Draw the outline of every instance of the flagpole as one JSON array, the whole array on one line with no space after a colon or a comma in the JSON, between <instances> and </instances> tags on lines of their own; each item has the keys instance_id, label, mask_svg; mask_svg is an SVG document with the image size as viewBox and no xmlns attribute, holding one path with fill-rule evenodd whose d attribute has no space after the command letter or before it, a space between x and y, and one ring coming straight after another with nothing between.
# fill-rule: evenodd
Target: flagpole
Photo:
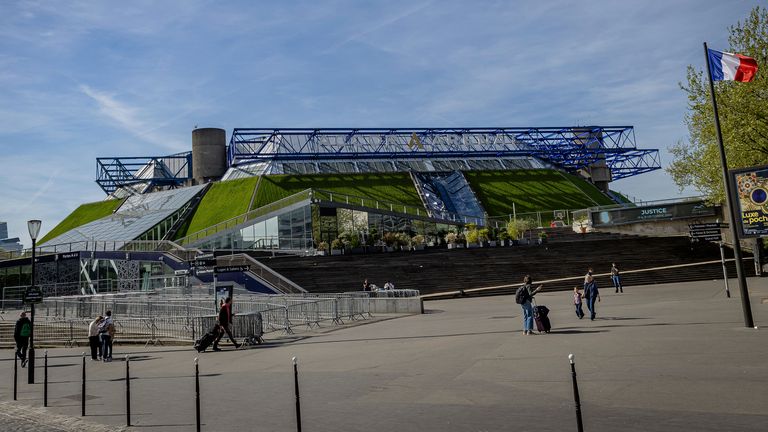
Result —
<instances>
[{"instance_id":1,"label":"flagpole","mask_svg":"<svg viewBox=\"0 0 768 432\"><path fill-rule=\"evenodd\" d=\"M730 217L730 227L739 288L740 292L745 326L752 329L754 325L746 278L744 272L741 250L737 227L737 222L739 219L733 197L731 193L726 155L724 148L714 87L711 71L710 59L706 42L704 42L704 47L707 70L707 74L709 81L717 137L723 174L723 181Z\"/></svg>"}]
</instances>

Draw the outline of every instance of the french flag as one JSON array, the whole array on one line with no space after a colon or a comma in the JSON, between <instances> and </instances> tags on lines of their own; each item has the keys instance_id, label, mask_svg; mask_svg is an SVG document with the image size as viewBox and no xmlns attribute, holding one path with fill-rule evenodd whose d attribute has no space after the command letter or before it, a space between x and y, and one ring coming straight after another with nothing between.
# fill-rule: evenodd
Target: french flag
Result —
<instances>
[{"instance_id":1,"label":"french flag","mask_svg":"<svg viewBox=\"0 0 768 432\"><path fill-rule=\"evenodd\" d=\"M744 82L750 82L755 76L758 69L757 63L755 59L738 54L716 51L708 48L711 78L715 81L721 81L726 80Z\"/></svg>"}]
</instances>

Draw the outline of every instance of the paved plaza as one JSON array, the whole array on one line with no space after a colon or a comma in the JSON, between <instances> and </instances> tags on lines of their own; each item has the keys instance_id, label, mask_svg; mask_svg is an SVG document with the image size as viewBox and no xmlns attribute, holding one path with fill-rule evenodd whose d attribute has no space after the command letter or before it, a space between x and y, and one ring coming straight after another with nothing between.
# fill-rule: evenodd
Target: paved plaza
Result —
<instances>
[{"instance_id":1,"label":"paved plaza","mask_svg":"<svg viewBox=\"0 0 768 432\"><path fill-rule=\"evenodd\" d=\"M768 280L749 279L755 321L767 329L745 329L735 280L730 283L734 298L726 299L721 281L629 287L620 295L604 286L596 321L576 319L568 292L538 294L537 300L551 309L552 334L524 336L521 331L521 311L512 296L461 299L425 302L426 314L378 321L298 338L274 340L254 349L200 354L203 431L295 431L295 403L291 357L299 358L303 431L553 431L576 430L568 353L575 354L586 431L765 431L768 420L768 305L760 302L768 296ZM42 410L42 384L30 385L20 379L19 401L12 403L12 351L4 351L0 369L0 431L119 430L125 425L124 355L131 351L132 430L161 431L195 430L194 350L177 347L117 347L115 363L88 362L87 417L80 419L80 354L84 348L50 350L50 407Z\"/></svg>"}]
</instances>

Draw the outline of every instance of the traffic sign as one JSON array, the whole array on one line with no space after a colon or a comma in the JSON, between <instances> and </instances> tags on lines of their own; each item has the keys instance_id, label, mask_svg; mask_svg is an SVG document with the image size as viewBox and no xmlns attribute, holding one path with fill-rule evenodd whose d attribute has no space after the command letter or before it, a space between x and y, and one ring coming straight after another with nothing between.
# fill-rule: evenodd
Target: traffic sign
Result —
<instances>
[{"instance_id":1,"label":"traffic sign","mask_svg":"<svg viewBox=\"0 0 768 432\"><path fill-rule=\"evenodd\" d=\"M41 303L43 300L43 296L41 288L38 286L31 286L26 289L23 298L23 303Z\"/></svg>"},{"instance_id":2,"label":"traffic sign","mask_svg":"<svg viewBox=\"0 0 768 432\"><path fill-rule=\"evenodd\" d=\"M241 272L248 271L251 267L247 265L243 265L241 266L218 266L214 267L214 273L216 274L232 272Z\"/></svg>"},{"instance_id":3,"label":"traffic sign","mask_svg":"<svg viewBox=\"0 0 768 432\"><path fill-rule=\"evenodd\" d=\"M217 262L218 261L214 258L196 258L195 262L195 266L200 267L207 267L216 266Z\"/></svg>"},{"instance_id":4,"label":"traffic sign","mask_svg":"<svg viewBox=\"0 0 768 432\"><path fill-rule=\"evenodd\" d=\"M722 241L722 236L718 235L712 235L712 236L692 237L693 240L714 241Z\"/></svg>"},{"instance_id":5,"label":"traffic sign","mask_svg":"<svg viewBox=\"0 0 768 432\"><path fill-rule=\"evenodd\" d=\"M180 270L175 270L174 273L175 276L182 276L190 274L188 269L182 269Z\"/></svg>"},{"instance_id":6,"label":"traffic sign","mask_svg":"<svg viewBox=\"0 0 768 432\"><path fill-rule=\"evenodd\" d=\"M689 229L693 230L698 229L724 229L728 228L728 224L724 223L701 223L699 224L688 224Z\"/></svg>"},{"instance_id":7,"label":"traffic sign","mask_svg":"<svg viewBox=\"0 0 768 432\"><path fill-rule=\"evenodd\" d=\"M721 231L718 229L694 229L696 230L691 230L690 229L689 234L694 237L708 236L715 235L721 235Z\"/></svg>"}]
</instances>

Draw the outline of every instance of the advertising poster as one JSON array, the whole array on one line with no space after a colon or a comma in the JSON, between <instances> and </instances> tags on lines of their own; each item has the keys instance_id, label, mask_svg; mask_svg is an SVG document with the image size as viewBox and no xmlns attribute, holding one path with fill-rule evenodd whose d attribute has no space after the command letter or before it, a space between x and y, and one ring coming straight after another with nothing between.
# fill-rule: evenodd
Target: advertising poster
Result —
<instances>
[{"instance_id":1,"label":"advertising poster","mask_svg":"<svg viewBox=\"0 0 768 432\"><path fill-rule=\"evenodd\" d=\"M762 166L730 171L732 189L736 198L736 209L740 220L739 226L741 237L759 237L768 236L768 166Z\"/></svg>"}]
</instances>

